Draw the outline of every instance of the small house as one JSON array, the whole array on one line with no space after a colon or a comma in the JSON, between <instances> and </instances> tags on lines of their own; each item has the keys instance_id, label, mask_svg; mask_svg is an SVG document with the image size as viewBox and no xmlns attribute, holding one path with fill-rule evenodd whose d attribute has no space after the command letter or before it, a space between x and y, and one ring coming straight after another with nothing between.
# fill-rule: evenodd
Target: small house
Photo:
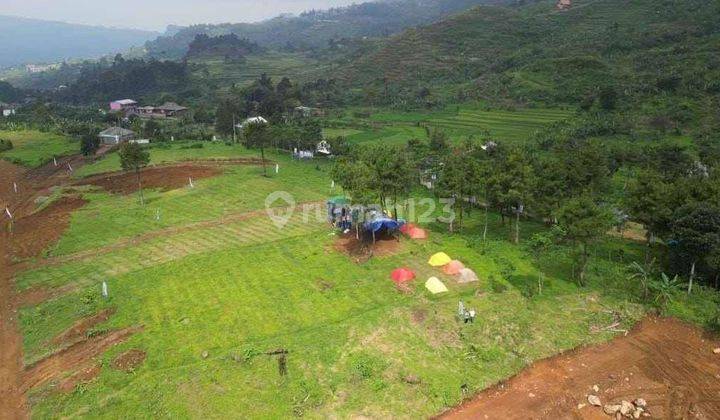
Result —
<instances>
[{"instance_id":1,"label":"small house","mask_svg":"<svg viewBox=\"0 0 720 420\"><path fill-rule=\"evenodd\" d=\"M167 117L180 117L186 114L189 109L178 104L173 102L167 102L160 106L155 109L155 113L161 114Z\"/></svg>"},{"instance_id":2,"label":"small house","mask_svg":"<svg viewBox=\"0 0 720 420\"><path fill-rule=\"evenodd\" d=\"M268 124L268 121L264 118L260 116L256 117L254 117L246 119L243 123L237 125L237 128L243 129L249 125L256 124Z\"/></svg>"},{"instance_id":3,"label":"small house","mask_svg":"<svg viewBox=\"0 0 720 420\"><path fill-rule=\"evenodd\" d=\"M115 145L135 139L135 134L133 131L119 127L111 127L101 132L98 136L102 144L109 145Z\"/></svg>"},{"instance_id":4,"label":"small house","mask_svg":"<svg viewBox=\"0 0 720 420\"><path fill-rule=\"evenodd\" d=\"M298 107L294 108L294 116L300 118L319 117L323 116L323 111L318 108L314 108L303 106Z\"/></svg>"},{"instance_id":5,"label":"small house","mask_svg":"<svg viewBox=\"0 0 720 420\"><path fill-rule=\"evenodd\" d=\"M567 10L571 8L572 6L572 0L558 0L556 6L557 9L562 11L563 10Z\"/></svg>"},{"instance_id":6,"label":"small house","mask_svg":"<svg viewBox=\"0 0 720 420\"><path fill-rule=\"evenodd\" d=\"M124 99L120 100L114 101L110 103L110 110L117 112L135 112L137 108L138 104L136 101L129 99Z\"/></svg>"},{"instance_id":7,"label":"small house","mask_svg":"<svg viewBox=\"0 0 720 420\"><path fill-rule=\"evenodd\" d=\"M139 107L135 110L139 116L150 116L152 115L156 112L156 108L152 106L142 106L144 107Z\"/></svg>"},{"instance_id":8,"label":"small house","mask_svg":"<svg viewBox=\"0 0 720 420\"><path fill-rule=\"evenodd\" d=\"M0 102L0 115L3 117L9 117L15 114L16 111L14 106L12 105Z\"/></svg>"}]
</instances>

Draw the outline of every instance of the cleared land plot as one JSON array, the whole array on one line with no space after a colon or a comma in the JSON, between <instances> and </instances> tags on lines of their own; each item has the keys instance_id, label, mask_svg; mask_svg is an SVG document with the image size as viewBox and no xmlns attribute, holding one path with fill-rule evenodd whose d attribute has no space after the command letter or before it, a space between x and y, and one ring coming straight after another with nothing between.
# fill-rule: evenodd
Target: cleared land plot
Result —
<instances>
[{"instance_id":1,"label":"cleared land plot","mask_svg":"<svg viewBox=\"0 0 720 420\"><path fill-rule=\"evenodd\" d=\"M135 195L111 194L103 190L79 191L88 203L72 215L70 225L48 259L27 260L28 268L16 276L19 290L64 290L19 310L25 360L43 370L66 344L58 339L98 314L111 313L85 331L89 345L102 344L103 352L83 367L73 354L88 354L83 344L67 354L74 357L66 372L54 372L51 380L42 379L30 394L33 415L41 418L100 414L111 418L162 415L185 418L232 417L239 412L248 417L330 416L421 417L432 415L458 404L468 392L479 391L522 370L532 362L581 345L609 340L612 331L590 332L613 322L609 307L622 314L621 328L631 326L645 311L628 296L626 276L617 258L642 260L643 245L610 238L597 249L588 272L589 286L581 288L568 278L572 263L569 250L561 247L538 259L527 248L508 243L509 228L492 214L488 242L482 243L483 211L468 215L462 234L448 235L446 225L429 225L430 240L419 242L403 241L397 253L360 264L335 248L336 237L324 221L324 199L330 194L327 167L272 154L269 158L280 163L281 172L264 178L258 166L227 166L223 173L174 190L147 190L148 205L140 206ZM298 202L319 202L318 213L295 210L284 227L277 227L265 213L265 197L272 191L290 191ZM479 273L479 283L464 285L427 264L428 257L441 249ZM688 319L713 310L703 288L670 309ZM399 266L408 266L418 273L409 293L398 292L388 275ZM475 324L462 325L454 318L459 299L479 313ZM429 276L438 276L451 291L434 297L422 285ZM279 376L277 359L264 353L281 348L288 350L288 376ZM142 361L128 371L112 367L126 354L144 354ZM522 224L523 245L529 236L546 228L538 223ZM109 299L100 296L102 281L109 283ZM106 349L105 343L118 335L123 339ZM285 204L275 203L279 212Z\"/></svg>"},{"instance_id":2,"label":"cleared land plot","mask_svg":"<svg viewBox=\"0 0 720 420\"><path fill-rule=\"evenodd\" d=\"M38 167L49 161L55 156L57 157L73 153L79 152L79 142L58 134L48 133L32 130L25 130L23 131L0 131L0 139L8 140L13 143L13 149L4 152L0 152L0 157L25 166L34 167Z\"/></svg>"}]
</instances>

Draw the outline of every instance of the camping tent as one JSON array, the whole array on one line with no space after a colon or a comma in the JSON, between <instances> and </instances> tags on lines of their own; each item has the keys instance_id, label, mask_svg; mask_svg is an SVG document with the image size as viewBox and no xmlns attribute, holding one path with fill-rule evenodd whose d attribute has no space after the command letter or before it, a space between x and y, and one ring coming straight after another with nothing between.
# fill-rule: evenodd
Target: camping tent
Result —
<instances>
[{"instance_id":1,"label":"camping tent","mask_svg":"<svg viewBox=\"0 0 720 420\"><path fill-rule=\"evenodd\" d=\"M446 265L452 261L452 260L447 254L443 252L440 252L435 254L430 258L428 262L431 266L438 267Z\"/></svg>"},{"instance_id":2,"label":"camping tent","mask_svg":"<svg viewBox=\"0 0 720 420\"><path fill-rule=\"evenodd\" d=\"M408 236L412 239L427 239L428 237L427 231L423 229L417 227L413 227L415 228L410 229Z\"/></svg>"},{"instance_id":3,"label":"camping tent","mask_svg":"<svg viewBox=\"0 0 720 420\"><path fill-rule=\"evenodd\" d=\"M342 195L340 195L329 198L327 202L329 204L333 204L336 206L340 206L349 205L350 201L346 196Z\"/></svg>"},{"instance_id":4,"label":"camping tent","mask_svg":"<svg viewBox=\"0 0 720 420\"><path fill-rule=\"evenodd\" d=\"M446 274L451 275L456 275L460 274L460 271L465 268L464 264L458 260L454 260L449 263L443 267L443 270Z\"/></svg>"},{"instance_id":5,"label":"camping tent","mask_svg":"<svg viewBox=\"0 0 720 420\"><path fill-rule=\"evenodd\" d=\"M459 283L464 283L476 282L480 281L476 273L472 270L468 268L463 268L465 269L460 270L459 276L460 275Z\"/></svg>"},{"instance_id":6,"label":"camping tent","mask_svg":"<svg viewBox=\"0 0 720 420\"><path fill-rule=\"evenodd\" d=\"M364 225L364 229L373 233L377 233L382 230L385 230L391 232L398 230L401 226L400 222L389 217L383 214L376 213L370 217L368 221Z\"/></svg>"},{"instance_id":7,"label":"camping tent","mask_svg":"<svg viewBox=\"0 0 720 420\"><path fill-rule=\"evenodd\" d=\"M431 277L426 281L425 286L431 293L436 294L448 292L448 290L444 283L443 283L436 277Z\"/></svg>"},{"instance_id":8,"label":"camping tent","mask_svg":"<svg viewBox=\"0 0 720 420\"><path fill-rule=\"evenodd\" d=\"M391 274L391 278L396 284L400 284L405 283L411 281L415 278L415 273L408 268L399 268L394 270Z\"/></svg>"},{"instance_id":9,"label":"camping tent","mask_svg":"<svg viewBox=\"0 0 720 420\"><path fill-rule=\"evenodd\" d=\"M411 223L408 223L401 226L400 231L412 239L427 239L428 235L426 231L422 229Z\"/></svg>"}]
</instances>

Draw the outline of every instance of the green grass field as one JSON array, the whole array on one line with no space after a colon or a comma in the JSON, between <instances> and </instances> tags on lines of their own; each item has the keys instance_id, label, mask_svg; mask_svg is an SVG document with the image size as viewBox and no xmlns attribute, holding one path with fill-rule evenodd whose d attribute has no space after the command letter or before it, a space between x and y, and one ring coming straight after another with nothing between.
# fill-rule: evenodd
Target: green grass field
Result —
<instances>
[{"instance_id":1,"label":"green grass field","mask_svg":"<svg viewBox=\"0 0 720 420\"><path fill-rule=\"evenodd\" d=\"M535 131L571 116L573 111L554 109L519 109L510 111L491 109L477 105L466 106L448 106L445 110L428 112L397 112L384 110L364 111L370 115L358 117L360 110L349 110L344 117L326 120L327 127L323 134L328 137L346 136L351 143L378 142L389 144L402 144L413 138L426 138L426 127L430 129L439 129L447 133L453 143L469 138L511 143L522 143L528 140Z\"/></svg>"},{"instance_id":2,"label":"green grass field","mask_svg":"<svg viewBox=\"0 0 720 420\"><path fill-rule=\"evenodd\" d=\"M259 167L231 167L218 177L198 181L194 189L147 192L148 204L141 208L135 196L111 195L101 191L83 193L89 203L73 215L69 229L50 254L68 257L67 262L19 273L17 288L75 286L72 292L39 305L22 309L19 315L26 363L31 363L57 350L50 340L78 320L108 306L118 309L108 322L95 328L92 333L131 326L145 328L100 357L102 367L98 378L67 393L48 392L50 386L35 390L30 398L34 417L185 418L264 418L352 416L417 418L429 416L462 401L462 383L475 392L514 374L533 361L576 346L607 340L611 333L591 334L590 326L611 324L608 306L622 313L625 326L642 317L645 308L633 302L618 255L623 249L625 263L642 257L642 246L609 237L594 253L587 287L578 287L569 277L571 262L568 248L560 247L537 259L524 244L530 235L546 228L532 222L523 224L523 244L516 246L507 241L509 230L492 214L488 242L481 241L482 211L472 212L462 233L449 235L445 225L430 223L431 239L423 242L402 241L397 254L358 263L333 248L334 232L310 210L297 209L284 227L276 227L264 212L265 195L276 190L291 193L298 202L319 201L320 219L324 219L324 198L330 195L328 167L272 154L271 158L281 164L280 173L264 179ZM478 284L462 285L426 263L429 255L442 250L474 269L482 280ZM189 151L174 144L170 149L152 149L152 160L182 160L191 152L204 157L246 155L252 153L238 146L212 145ZM680 301L671 309L688 320L702 319L714 306L702 289L691 301ZM113 369L110 361L131 347L148 352L147 360L130 374ZM410 294L398 293L388 275L400 265L412 268L418 275ZM454 318L459 299L478 311L478 322L464 326ZM288 349L288 376L279 377L276 360L262 353L279 348ZM422 285L429 276L439 276L451 292L433 297ZM117 169L116 157L111 156L77 172L85 174ZM109 282L110 299L100 298L101 281ZM408 375L418 376L422 383L413 385L403 380ZM138 243L124 243L140 234L150 235ZM536 285L543 278L542 294ZM162 219L154 220L158 208Z\"/></svg>"},{"instance_id":3,"label":"green grass field","mask_svg":"<svg viewBox=\"0 0 720 420\"><path fill-rule=\"evenodd\" d=\"M13 143L13 149L4 152L0 152L0 157L25 166L36 167L48 162L55 156L61 156L79 152L79 142L73 140L64 136L52 133L47 133L34 130L25 130L23 131L0 131L0 139L8 140Z\"/></svg>"}]
</instances>

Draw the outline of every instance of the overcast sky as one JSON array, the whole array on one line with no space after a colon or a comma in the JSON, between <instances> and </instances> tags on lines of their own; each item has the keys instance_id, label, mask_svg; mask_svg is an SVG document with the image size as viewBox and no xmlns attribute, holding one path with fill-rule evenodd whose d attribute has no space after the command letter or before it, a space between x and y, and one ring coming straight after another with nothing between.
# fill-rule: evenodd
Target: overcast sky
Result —
<instances>
[{"instance_id":1,"label":"overcast sky","mask_svg":"<svg viewBox=\"0 0 720 420\"><path fill-rule=\"evenodd\" d=\"M0 14L77 23L130 28L147 29L161 31L169 24L186 25L197 23L245 22L252 22L276 16L282 13L297 13L310 9L322 9L362 2L358 0L0 0Z\"/></svg>"}]
</instances>

